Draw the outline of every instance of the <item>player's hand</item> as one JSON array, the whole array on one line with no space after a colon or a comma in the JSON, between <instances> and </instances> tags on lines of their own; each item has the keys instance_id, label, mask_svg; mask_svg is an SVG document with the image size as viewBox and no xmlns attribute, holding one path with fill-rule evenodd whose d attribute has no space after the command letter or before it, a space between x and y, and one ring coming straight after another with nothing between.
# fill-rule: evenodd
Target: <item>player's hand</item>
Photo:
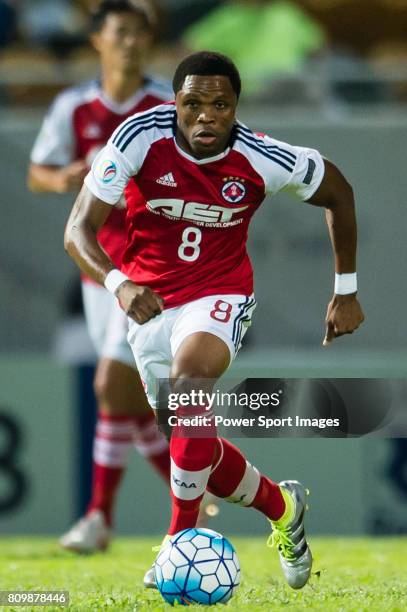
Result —
<instances>
[{"instance_id":1,"label":"player's hand","mask_svg":"<svg viewBox=\"0 0 407 612\"><path fill-rule=\"evenodd\" d=\"M326 330L325 337L323 341L323 346L329 346L334 339L345 334L350 334L358 328L364 320L364 316L360 305L355 294L341 295L334 294L333 298L328 305L326 319Z\"/></svg>"},{"instance_id":2,"label":"player's hand","mask_svg":"<svg viewBox=\"0 0 407 612\"><path fill-rule=\"evenodd\" d=\"M126 281L118 287L116 295L122 308L130 318L140 324L145 323L162 312L164 305L162 298L148 287L135 284L131 281Z\"/></svg>"},{"instance_id":3,"label":"player's hand","mask_svg":"<svg viewBox=\"0 0 407 612\"><path fill-rule=\"evenodd\" d=\"M62 168L58 172L57 191L60 193L67 193L73 191L78 191L81 189L84 179L88 172L89 168L85 160L77 160Z\"/></svg>"}]
</instances>

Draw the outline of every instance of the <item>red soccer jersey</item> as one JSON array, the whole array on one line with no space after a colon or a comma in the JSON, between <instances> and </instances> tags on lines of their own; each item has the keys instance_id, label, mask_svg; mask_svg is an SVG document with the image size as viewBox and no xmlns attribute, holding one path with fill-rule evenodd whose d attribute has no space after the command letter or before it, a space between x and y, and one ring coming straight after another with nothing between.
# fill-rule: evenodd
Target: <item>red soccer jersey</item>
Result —
<instances>
[{"instance_id":1,"label":"red soccer jersey","mask_svg":"<svg viewBox=\"0 0 407 612\"><path fill-rule=\"evenodd\" d=\"M254 133L241 123L236 123L229 148L215 157L197 160L178 147L175 138L176 113L174 104L165 104L130 118L119 127L94 162L84 182L96 196L107 203L116 204L125 188L127 204L127 240L122 269L136 283L146 285L163 297L166 307L174 307L208 295L224 294L251 294L253 290L252 269L246 249L249 222L266 195L288 188L304 200L309 198L319 186L324 173L324 162L316 150L293 146Z\"/></svg>"},{"instance_id":2,"label":"red soccer jersey","mask_svg":"<svg viewBox=\"0 0 407 612\"><path fill-rule=\"evenodd\" d=\"M56 99L45 119L32 151L31 158L33 163L61 166L66 165L77 159L85 159L90 166L113 132L126 118L150 108L174 96L165 82L146 77L143 85L131 98L120 104L108 99L102 90L99 81L90 81L79 87L71 88L61 93ZM116 206L99 233L98 240L116 265L120 267L125 244L125 204Z\"/></svg>"}]
</instances>

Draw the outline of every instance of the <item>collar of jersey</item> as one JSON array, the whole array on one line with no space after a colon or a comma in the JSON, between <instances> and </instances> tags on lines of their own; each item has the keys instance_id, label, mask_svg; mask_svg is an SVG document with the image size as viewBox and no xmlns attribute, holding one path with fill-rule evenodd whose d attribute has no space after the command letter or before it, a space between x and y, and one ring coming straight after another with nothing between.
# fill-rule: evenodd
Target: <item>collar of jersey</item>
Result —
<instances>
[{"instance_id":1,"label":"collar of jersey","mask_svg":"<svg viewBox=\"0 0 407 612\"><path fill-rule=\"evenodd\" d=\"M224 151L217 155L211 157L200 159L195 158L187 153L177 144L175 136L174 137L174 143L177 151L181 155L187 159L198 165L210 163L215 162L222 159L227 156L230 151L230 146L225 149Z\"/></svg>"},{"instance_id":2,"label":"collar of jersey","mask_svg":"<svg viewBox=\"0 0 407 612\"><path fill-rule=\"evenodd\" d=\"M100 91L99 96L104 106L110 110L117 114L123 115L128 113L132 109L136 106L136 104L142 100L146 93L146 87L148 80L144 77L142 85L136 90L134 94L121 103L114 101L103 91L100 81L99 84Z\"/></svg>"}]
</instances>

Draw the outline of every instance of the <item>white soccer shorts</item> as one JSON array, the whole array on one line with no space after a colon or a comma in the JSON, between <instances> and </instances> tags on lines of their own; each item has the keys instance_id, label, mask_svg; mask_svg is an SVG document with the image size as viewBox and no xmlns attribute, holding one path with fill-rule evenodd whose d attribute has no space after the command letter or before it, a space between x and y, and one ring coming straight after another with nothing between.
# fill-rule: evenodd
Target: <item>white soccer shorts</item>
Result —
<instances>
[{"instance_id":1,"label":"white soccer shorts","mask_svg":"<svg viewBox=\"0 0 407 612\"><path fill-rule=\"evenodd\" d=\"M179 307L164 310L160 315L141 325L130 319L128 338L150 405L154 408L158 408L156 393L158 380L168 379L173 358L184 339L191 334L198 332L206 332L216 335L225 342L229 349L231 363L241 346L242 339L251 323L252 314L256 306L255 296L229 295L215 295L196 300Z\"/></svg>"},{"instance_id":2,"label":"white soccer shorts","mask_svg":"<svg viewBox=\"0 0 407 612\"><path fill-rule=\"evenodd\" d=\"M98 357L106 357L120 362L135 368L136 366L132 351L127 341L128 325L128 321L127 316L120 306L117 299L111 294L104 287L100 285L88 282L82 282L82 291L85 315L89 334L94 345Z\"/></svg>"}]
</instances>

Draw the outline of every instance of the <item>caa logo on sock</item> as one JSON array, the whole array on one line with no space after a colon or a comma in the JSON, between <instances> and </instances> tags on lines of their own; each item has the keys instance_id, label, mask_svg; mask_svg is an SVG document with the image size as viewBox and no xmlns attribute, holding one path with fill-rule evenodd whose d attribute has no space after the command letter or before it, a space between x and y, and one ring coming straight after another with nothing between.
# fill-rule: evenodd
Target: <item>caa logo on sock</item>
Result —
<instances>
[{"instance_id":1,"label":"caa logo on sock","mask_svg":"<svg viewBox=\"0 0 407 612\"><path fill-rule=\"evenodd\" d=\"M196 489L197 487L195 483L193 482L189 484L188 484L185 482L180 480L174 476L173 477L173 482L178 486L182 488L183 487L189 489L194 488Z\"/></svg>"},{"instance_id":2,"label":"caa logo on sock","mask_svg":"<svg viewBox=\"0 0 407 612\"><path fill-rule=\"evenodd\" d=\"M109 160L104 160L99 166L98 170L99 176L103 183L107 184L113 181L117 174L117 166L113 161Z\"/></svg>"}]
</instances>

